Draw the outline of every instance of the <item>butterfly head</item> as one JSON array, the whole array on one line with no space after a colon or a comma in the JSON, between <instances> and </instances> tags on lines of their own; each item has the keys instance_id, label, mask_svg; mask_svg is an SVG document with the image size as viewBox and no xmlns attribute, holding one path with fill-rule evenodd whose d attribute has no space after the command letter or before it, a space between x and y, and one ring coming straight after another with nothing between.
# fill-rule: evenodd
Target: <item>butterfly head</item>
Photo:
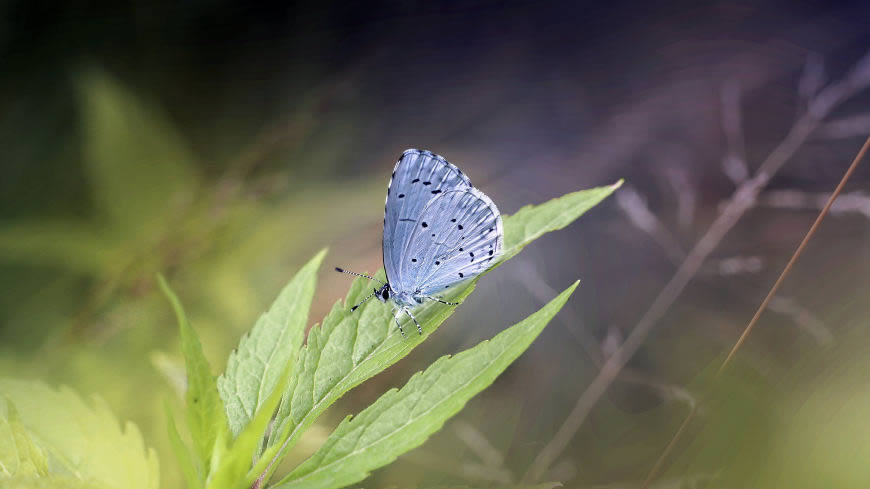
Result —
<instances>
[{"instance_id":1,"label":"butterfly head","mask_svg":"<svg viewBox=\"0 0 870 489\"><path fill-rule=\"evenodd\" d=\"M391 289L389 284L385 283L381 288L374 291L376 296L378 300L385 303L390 299Z\"/></svg>"}]
</instances>

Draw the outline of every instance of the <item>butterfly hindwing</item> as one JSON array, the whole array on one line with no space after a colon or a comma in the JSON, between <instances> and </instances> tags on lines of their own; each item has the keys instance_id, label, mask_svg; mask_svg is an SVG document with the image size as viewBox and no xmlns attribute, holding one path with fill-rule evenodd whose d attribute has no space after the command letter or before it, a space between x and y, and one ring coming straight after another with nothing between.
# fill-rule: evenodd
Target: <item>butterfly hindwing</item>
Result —
<instances>
[{"instance_id":1,"label":"butterfly hindwing","mask_svg":"<svg viewBox=\"0 0 870 489\"><path fill-rule=\"evenodd\" d=\"M421 212L402 254L400 274L403 278L406 292L419 292L423 295L433 295L441 293L456 283L472 278L489 268L502 252L503 232L501 217L494 203L480 191L472 187L447 191L432 199Z\"/></svg>"},{"instance_id":2,"label":"butterfly hindwing","mask_svg":"<svg viewBox=\"0 0 870 489\"><path fill-rule=\"evenodd\" d=\"M383 259L388 281L395 288L408 287L408 278L403 273L403 250L405 250L417 223L426 206L432 199L452 190L472 188L470 181L458 168L448 162L443 158L428 151L409 149L400 156L393 172L388 189L385 207L383 243Z\"/></svg>"}]
</instances>

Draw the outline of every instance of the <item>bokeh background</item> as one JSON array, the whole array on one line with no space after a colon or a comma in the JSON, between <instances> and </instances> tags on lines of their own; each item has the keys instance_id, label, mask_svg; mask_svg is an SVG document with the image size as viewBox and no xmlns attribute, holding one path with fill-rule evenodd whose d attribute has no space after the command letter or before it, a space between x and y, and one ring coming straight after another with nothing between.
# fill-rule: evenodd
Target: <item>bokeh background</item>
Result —
<instances>
[{"instance_id":1,"label":"bokeh background","mask_svg":"<svg viewBox=\"0 0 870 489\"><path fill-rule=\"evenodd\" d=\"M712 396L710 375L731 347L870 130L870 8L866 2L745 1L669 2L394 1L266 3L196 0L181 2L2 2L0 10L0 373L41 379L105 398L118 417L136 422L159 454L164 488L181 486L166 440L163 402L176 402L184 381L176 328L168 305L155 286L155 273L165 273L185 304L215 370L222 371L227 354L298 266L325 245L330 248L309 322L317 322L350 285L346 277L327 271L334 265L369 272L379 268L383 195L395 157L407 147L431 149L457 164L507 213L582 188L626 180L624 189L567 229L543 238L486 279L441 330L405 360L344 397L307 439L297 458L316 447L333 425L440 356L472 346L532 312L578 277L583 283L569 304L523 357L429 442L366 480L365 487L458 485L502 487L517 482L548 443L606 359L630 331L729 198L785 140L788 160L723 240L540 480L560 480L568 487L638 487L694 402L705 399L655 487L864 487L870 484L870 193L870 162L859 171ZM791 127L836 95L837 100L812 132L796 141L786 139Z\"/></svg>"}]
</instances>

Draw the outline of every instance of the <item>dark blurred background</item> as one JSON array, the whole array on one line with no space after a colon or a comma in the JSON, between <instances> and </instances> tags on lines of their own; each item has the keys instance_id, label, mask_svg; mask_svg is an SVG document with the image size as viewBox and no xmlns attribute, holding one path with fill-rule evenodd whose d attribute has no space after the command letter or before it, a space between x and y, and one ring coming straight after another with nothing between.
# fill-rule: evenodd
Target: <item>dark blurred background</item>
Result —
<instances>
[{"instance_id":1,"label":"dark blurred background","mask_svg":"<svg viewBox=\"0 0 870 489\"><path fill-rule=\"evenodd\" d=\"M374 474L367 487L455 484L506 486L517 481L550 440L606 358L629 332L732 194L786 140L787 162L723 241L543 476L571 487L638 487L766 293L870 130L870 3L861 2L733 1L705 2L300 2L292 4L194 0L179 2L3 2L0 14L0 372L44 380L105 397L116 414L137 423L160 456L164 487L178 487L181 480L166 444L162 404L182 389L183 375L174 320L154 281L155 273L165 273L185 303L216 371L222 371L227 354L300 264L325 245L331 248L326 264L362 271L379 269L383 194L396 156L407 147L431 149L461 167L507 214L565 193L626 178L627 186L575 224L540 240L482 281L478 290L435 336L404 361L347 395L328 415L333 422L367 404L441 355L470 347L529 314L578 277L583 283L567 307L523 357L427 444ZM726 376L676 448L657 487L862 487L870 484L870 339L869 335L870 167L860 168ZM350 284L347 278L323 271L310 322L318 321ZM786 138L795 123L836 94L836 104L821 113L814 131L796 141ZM298 456L315 448L332 427L318 424Z\"/></svg>"}]
</instances>

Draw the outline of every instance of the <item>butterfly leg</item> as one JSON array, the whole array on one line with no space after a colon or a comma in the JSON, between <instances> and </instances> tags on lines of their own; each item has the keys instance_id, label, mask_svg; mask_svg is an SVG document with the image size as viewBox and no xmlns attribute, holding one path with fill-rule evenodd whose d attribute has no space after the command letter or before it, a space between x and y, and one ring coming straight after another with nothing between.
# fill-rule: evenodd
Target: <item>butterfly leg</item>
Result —
<instances>
[{"instance_id":1,"label":"butterfly leg","mask_svg":"<svg viewBox=\"0 0 870 489\"><path fill-rule=\"evenodd\" d=\"M448 305L458 305L461 303L457 302L449 302L444 300L437 297L426 295L428 296L421 296L427 299Z\"/></svg>"},{"instance_id":2,"label":"butterfly leg","mask_svg":"<svg viewBox=\"0 0 870 489\"><path fill-rule=\"evenodd\" d=\"M416 325L419 334L422 335L422 328L421 326L414 316L413 316L408 308L404 308L404 310L407 314L413 320Z\"/></svg>"},{"instance_id":3,"label":"butterfly leg","mask_svg":"<svg viewBox=\"0 0 870 489\"><path fill-rule=\"evenodd\" d=\"M396 309L396 310L394 314L394 319L403 338L405 337L405 334L402 326L399 320L399 316L400 316L403 310L401 309Z\"/></svg>"}]
</instances>

